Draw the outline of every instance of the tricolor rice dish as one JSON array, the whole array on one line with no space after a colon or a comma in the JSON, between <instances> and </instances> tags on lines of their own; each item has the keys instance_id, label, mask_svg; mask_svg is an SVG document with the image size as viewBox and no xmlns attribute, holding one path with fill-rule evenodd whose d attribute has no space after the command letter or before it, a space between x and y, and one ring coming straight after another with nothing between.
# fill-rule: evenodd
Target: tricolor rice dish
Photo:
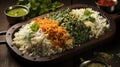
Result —
<instances>
[{"instance_id":1,"label":"tricolor rice dish","mask_svg":"<svg viewBox=\"0 0 120 67\"><path fill-rule=\"evenodd\" d=\"M37 57L48 56L63 52L67 50L74 49L75 46L77 46L79 47L86 42L92 39L98 38L102 35L103 35L109 30L110 26L110 24L108 23L106 18L100 15L100 13L91 9L92 8L83 8L79 9L68 9L55 12L52 13L43 18L40 18L40 17L33 20L29 23L24 25L20 28L18 32L15 32L13 40L13 44L24 54L28 54L26 55Z\"/></svg>"}]
</instances>

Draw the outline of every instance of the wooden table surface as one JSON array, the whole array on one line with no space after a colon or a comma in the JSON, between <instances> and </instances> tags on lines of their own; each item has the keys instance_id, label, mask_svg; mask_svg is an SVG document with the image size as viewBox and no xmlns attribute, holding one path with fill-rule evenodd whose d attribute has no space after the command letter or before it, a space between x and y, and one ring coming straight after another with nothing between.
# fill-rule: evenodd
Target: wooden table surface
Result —
<instances>
[{"instance_id":1,"label":"wooden table surface","mask_svg":"<svg viewBox=\"0 0 120 67\"><path fill-rule=\"evenodd\" d=\"M0 67L22 67L25 65L22 65L12 56L11 55L7 49L7 48L6 44L0 44ZM5 31L3 30L7 31L9 27L8 21L6 20L6 16L4 14L5 7L6 9L8 6L16 4L16 0L0 0L0 31ZM59 0L59 1L64 3L65 5L66 6L78 3L83 3L93 5L95 5L94 0ZM75 63L76 60L73 58L71 59L57 64L59 65L56 67L75 67L76 66ZM3 36L0 36L0 41L3 40L5 40L5 35L1 35ZM31 67L33 67L32 65Z\"/></svg>"}]
</instances>

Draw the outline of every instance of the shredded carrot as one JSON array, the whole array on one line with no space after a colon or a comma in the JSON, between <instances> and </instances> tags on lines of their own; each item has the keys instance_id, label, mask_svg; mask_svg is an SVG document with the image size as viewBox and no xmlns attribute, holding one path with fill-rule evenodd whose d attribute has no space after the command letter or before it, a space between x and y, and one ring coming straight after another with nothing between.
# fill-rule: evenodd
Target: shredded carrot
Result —
<instances>
[{"instance_id":1,"label":"shredded carrot","mask_svg":"<svg viewBox=\"0 0 120 67\"><path fill-rule=\"evenodd\" d=\"M34 22L37 22L40 26L40 27L45 34L48 34L48 40L49 38L53 45L54 44L55 46L62 47L63 47L66 42L67 41L71 38L67 35L67 32L63 27L59 26L57 22L54 20L46 18L38 18L34 20L36 21Z\"/></svg>"}]
</instances>

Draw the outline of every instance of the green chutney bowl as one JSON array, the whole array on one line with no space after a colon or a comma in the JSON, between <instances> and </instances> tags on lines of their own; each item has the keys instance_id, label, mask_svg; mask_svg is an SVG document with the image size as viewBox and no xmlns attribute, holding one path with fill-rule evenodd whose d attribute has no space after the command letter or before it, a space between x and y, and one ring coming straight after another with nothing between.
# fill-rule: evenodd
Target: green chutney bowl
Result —
<instances>
[{"instance_id":1,"label":"green chutney bowl","mask_svg":"<svg viewBox=\"0 0 120 67\"><path fill-rule=\"evenodd\" d=\"M23 5L12 5L14 6L9 6L9 7L5 9L4 13L6 16L9 23L9 26L13 26L13 25L26 20L26 16L27 16L29 12L29 8Z\"/></svg>"}]
</instances>

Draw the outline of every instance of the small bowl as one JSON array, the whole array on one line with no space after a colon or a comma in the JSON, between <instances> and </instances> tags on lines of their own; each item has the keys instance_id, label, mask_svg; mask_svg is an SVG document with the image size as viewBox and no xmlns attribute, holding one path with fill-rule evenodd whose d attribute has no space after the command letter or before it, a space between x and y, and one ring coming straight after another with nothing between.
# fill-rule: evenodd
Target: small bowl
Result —
<instances>
[{"instance_id":1,"label":"small bowl","mask_svg":"<svg viewBox=\"0 0 120 67\"><path fill-rule=\"evenodd\" d=\"M103 10L108 13L114 13L116 9L117 1L117 0L114 1L115 4L111 6L107 6L99 4L98 1L98 0L95 1L95 2L98 8L102 9Z\"/></svg>"},{"instance_id":2,"label":"small bowl","mask_svg":"<svg viewBox=\"0 0 120 67\"><path fill-rule=\"evenodd\" d=\"M81 63L79 67L94 67L91 65L96 65L94 64L99 65L103 65L100 67L108 67L110 66L106 63L102 61L98 60L86 60L88 61L83 61L85 62ZM99 66L98 65L98 67L99 67Z\"/></svg>"},{"instance_id":3,"label":"small bowl","mask_svg":"<svg viewBox=\"0 0 120 67\"><path fill-rule=\"evenodd\" d=\"M5 11L4 12L6 16L10 26L14 25L14 24L24 21L26 18L27 15L28 15L29 12L29 8L23 5L13 5L13 6L11 6L5 9ZM23 9L24 10L27 12L24 15L21 15L21 16L13 16L8 14L9 11L14 10L18 8L18 9ZM15 15L15 11L12 14L14 14ZM17 11L20 11L20 10L18 10L16 11L17 14ZM19 13L20 14L20 12ZM22 12L22 11L21 11Z\"/></svg>"}]
</instances>

